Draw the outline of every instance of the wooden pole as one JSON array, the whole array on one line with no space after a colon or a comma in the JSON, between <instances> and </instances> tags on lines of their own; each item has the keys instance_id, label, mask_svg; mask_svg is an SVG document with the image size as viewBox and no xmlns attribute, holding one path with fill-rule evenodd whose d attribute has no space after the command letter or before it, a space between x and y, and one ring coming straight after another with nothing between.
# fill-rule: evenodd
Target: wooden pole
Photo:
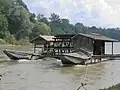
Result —
<instances>
[{"instance_id":1,"label":"wooden pole","mask_svg":"<svg viewBox=\"0 0 120 90\"><path fill-rule=\"evenodd\" d=\"M93 55L95 55L95 42L96 41L92 40L92 47Z\"/></svg>"},{"instance_id":2,"label":"wooden pole","mask_svg":"<svg viewBox=\"0 0 120 90\"><path fill-rule=\"evenodd\" d=\"M36 53L36 44L34 44L34 53Z\"/></svg>"},{"instance_id":3,"label":"wooden pole","mask_svg":"<svg viewBox=\"0 0 120 90\"><path fill-rule=\"evenodd\" d=\"M112 43L112 56L113 54L113 41Z\"/></svg>"}]
</instances>

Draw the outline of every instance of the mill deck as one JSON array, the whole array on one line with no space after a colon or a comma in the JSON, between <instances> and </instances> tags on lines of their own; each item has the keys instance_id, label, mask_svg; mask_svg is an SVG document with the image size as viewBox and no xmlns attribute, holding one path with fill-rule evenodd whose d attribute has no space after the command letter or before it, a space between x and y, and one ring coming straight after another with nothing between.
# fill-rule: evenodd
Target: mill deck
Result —
<instances>
[{"instance_id":1,"label":"mill deck","mask_svg":"<svg viewBox=\"0 0 120 90\"><path fill-rule=\"evenodd\" d=\"M120 58L120 54L112 54L114 55L110 54L107 54L103 55L94 55L91 57L96 58L108 58L106 57L113 58Z\"/></svg>"}]
</instances>

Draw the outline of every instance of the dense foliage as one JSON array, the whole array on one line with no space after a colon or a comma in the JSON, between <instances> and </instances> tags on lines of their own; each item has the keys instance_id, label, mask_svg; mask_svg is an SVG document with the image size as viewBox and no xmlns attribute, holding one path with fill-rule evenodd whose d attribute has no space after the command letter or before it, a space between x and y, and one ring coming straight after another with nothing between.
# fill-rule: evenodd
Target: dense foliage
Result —
<instances>
[{"instance_id":1,"label":"dense foliage","mask_svg":"<svg viewBox=\"0 0 120 90\"><path fill-rule=\"evenodd\" d=\"M41 34L44 35L44 34L48 35L52 35L68 33L80 33L78 32L87 33L94 32L102 34L116 39L120 40L120 29L118 28L110 28L106 29L102 28L98 28L94 26L92 27L87 27L85 26L81 23L76 23L75 25L71 24L70 23L68 19L64 18L60 18L60 16L54 13L53 12L49 18L46 17L42 14L41 13L36 16L34 13L29 12L29 10L26 5L22 0L0 0L0 38L6 40L6 42L15 44L15 40L18 41L24 41L24 43L26 38L27 40L25 41L29 41L29 39L36 37L36 36Z\"/></svg>"}]
</instances>

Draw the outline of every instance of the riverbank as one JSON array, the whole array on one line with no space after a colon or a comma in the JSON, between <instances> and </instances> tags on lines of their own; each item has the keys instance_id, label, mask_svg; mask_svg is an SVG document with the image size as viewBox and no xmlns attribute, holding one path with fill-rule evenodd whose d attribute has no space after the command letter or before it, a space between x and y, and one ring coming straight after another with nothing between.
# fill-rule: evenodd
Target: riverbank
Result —
<instances>
[{"instance_id":1,"label":"riverbank","mask_svg":"<svg viewBox=\"0 0 120 90\"><path fill-rule=\"evenodd\" d=\"M102 90L120 90L120 83L116 85L114 85L111 87L103 89L99 89Z\"/></svg>"},{"instance_id":2,"label":"riverbank","mask_svg":"<svg viewBox=\"0 0 120 90\"><path fill-rule=\"evenodd\" d=\"M22 39L18 40L9 38L5 39L1 39L0 37L0 45L4 45L8 44L9 46L9 44L16 45L31 45L31 44L28 38L26 39Z\"/></svg>"}]
</instances>

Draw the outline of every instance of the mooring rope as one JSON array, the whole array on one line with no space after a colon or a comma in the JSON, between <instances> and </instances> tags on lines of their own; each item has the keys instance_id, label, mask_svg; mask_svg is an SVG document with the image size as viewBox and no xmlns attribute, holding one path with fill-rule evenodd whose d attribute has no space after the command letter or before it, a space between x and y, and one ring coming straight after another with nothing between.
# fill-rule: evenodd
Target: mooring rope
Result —
<instances>
[{"instance_id":1,"label":"mooring rope","mask_svg":"<svg viewBox=\"0 0 120 90\"><path fill-rule=\"evenodd\" d=\"M86 67L84 77L82 81L83 82L86 80L88 71L88 65L86 65Z\"/></svg>"},{"instance_id":2,"label":"mooring rope","mask_svg":"<svg viewBox=\"0 0 120 90\"><path fill-rule=\"evenodd\" d=\"M79 90L82 88L84 88L84 90L88 90L83 86L87 85L87 83L84 83L87 77L88 69L88 65L86 65L85 74L81 81L81 85L76 89Z\"/></svg>"}]
</instances>

